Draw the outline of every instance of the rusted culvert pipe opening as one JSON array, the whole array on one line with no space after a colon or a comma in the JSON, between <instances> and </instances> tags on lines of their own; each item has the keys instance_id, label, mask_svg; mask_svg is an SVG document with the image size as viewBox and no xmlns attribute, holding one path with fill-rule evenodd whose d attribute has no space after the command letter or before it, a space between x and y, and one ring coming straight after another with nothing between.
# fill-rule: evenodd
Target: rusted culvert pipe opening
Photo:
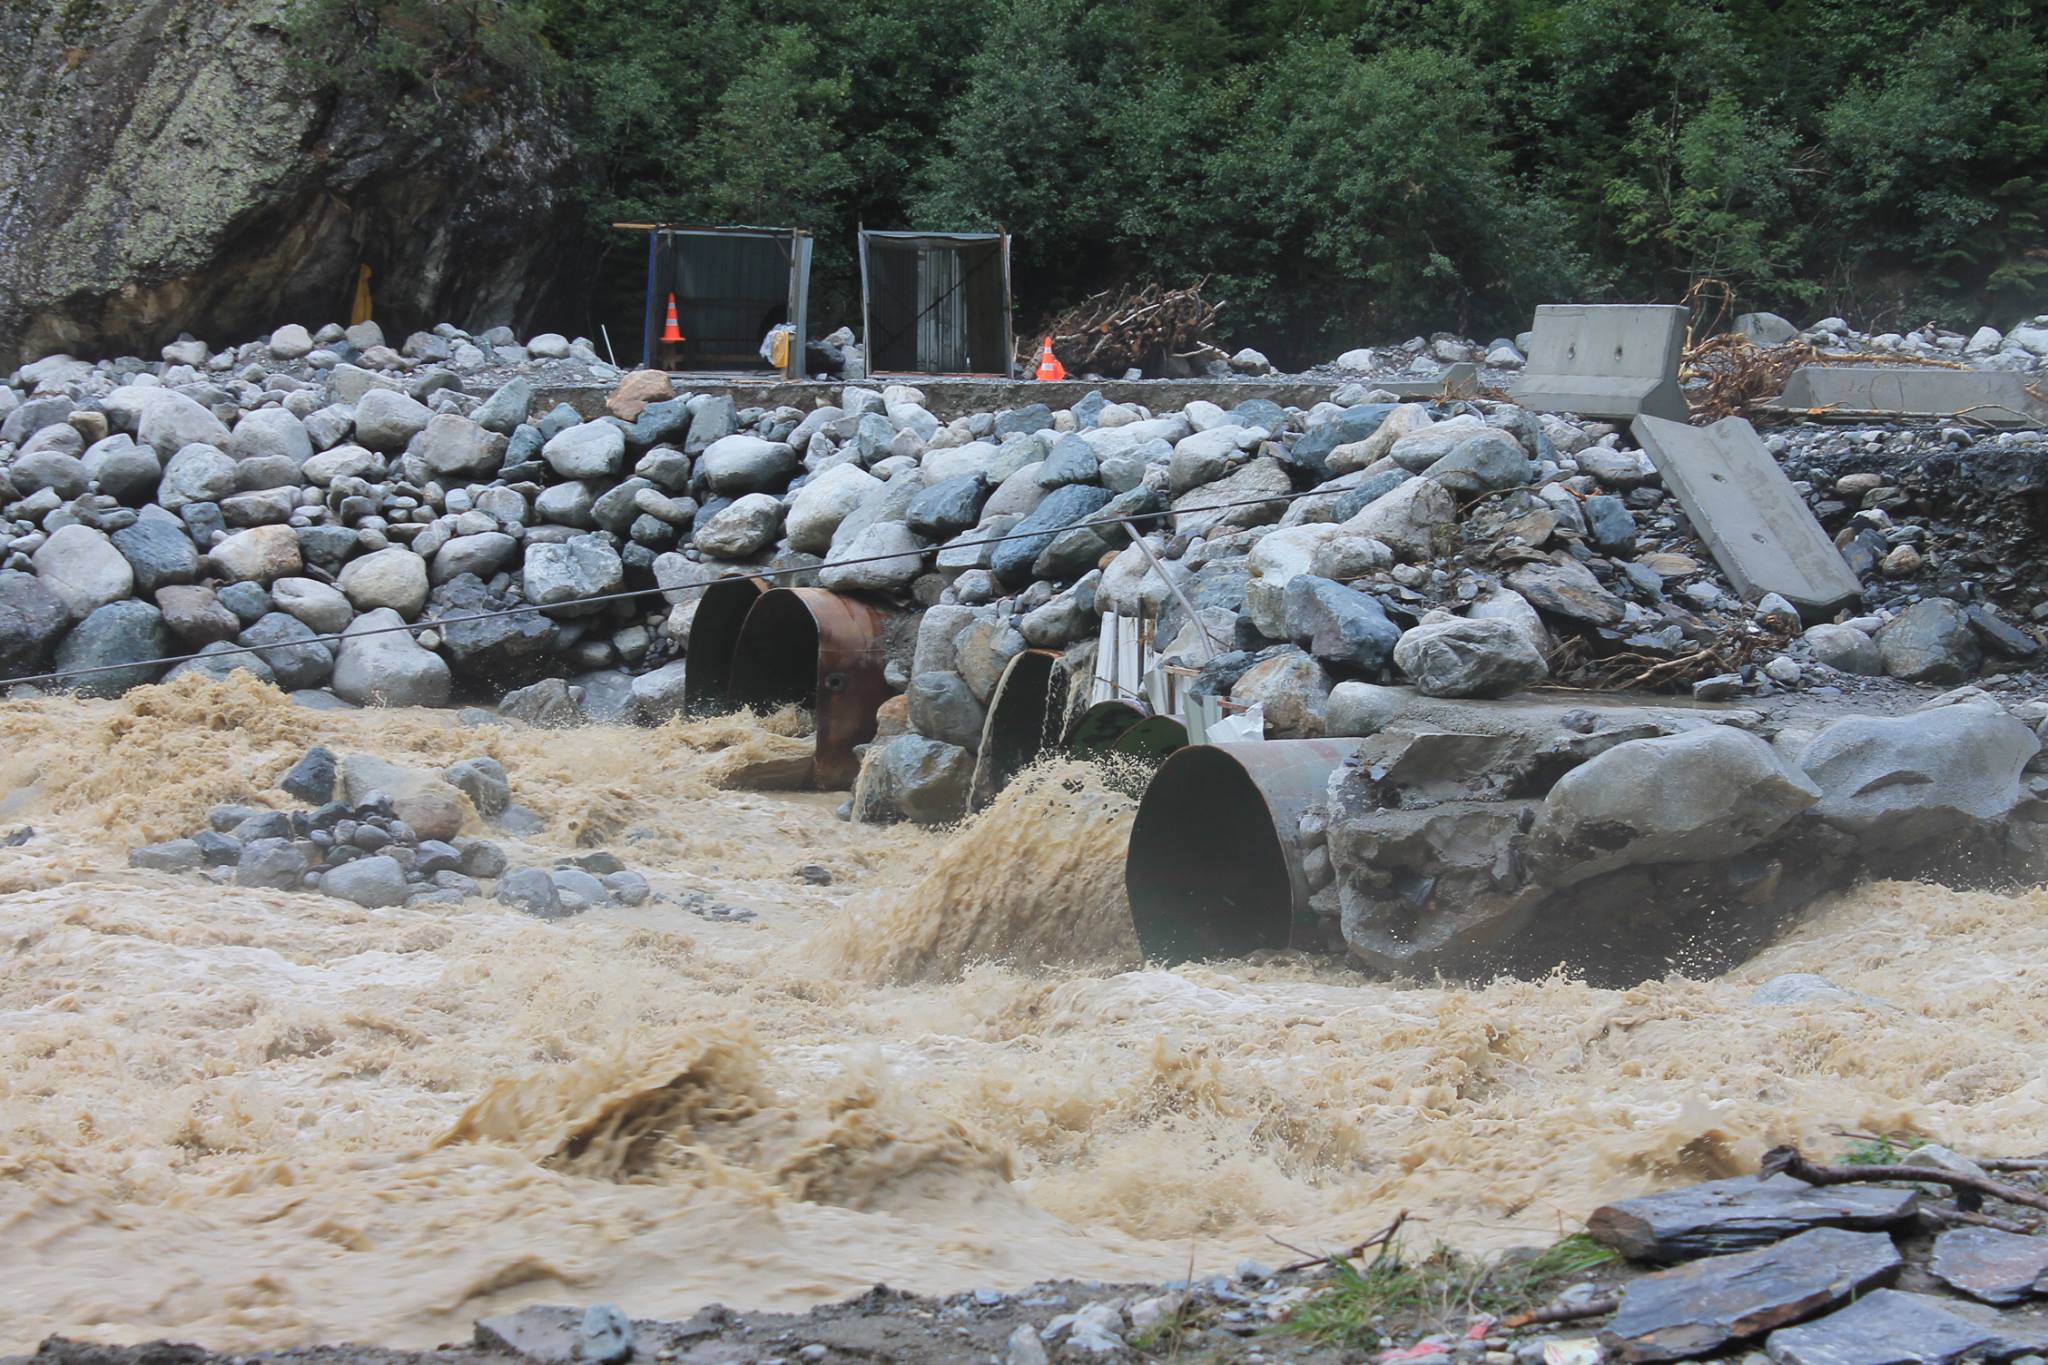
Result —
<instances>
[{"instance_id":1,"label":"rusted culvert pipe opening","mask_svg":"<svg viewBox=\"0 0 2048 1365\"><path fill-rule=\"evenodd\" d=\"M854 748L875 737L878 709L889 694L886 679L885 613L873 605L817 588L773 589L762 594L747 613L735 644L727 697L732 706L769 710L792 703L813 712L815 723L814 783L823 788L850 788L859 770Z\"/></svg>"},{"instance_id":2,"label":"rusted culvert pipe opening","mask_svg":"<svg viewBox=\"0 0 2048 1365\"><path fill-rule=\"evenodd\" d=\"M1331 772L1357 747L1358 741L1300 741L1188 746L1167 756L1140 801L1128 847L1125 881L1137 937L1148 959L1170 962L1233 956L1289 946L1296 920L1309 915L1309 894L1298 830L1302 811L1323 799Z\"/></svg>"},{"instance_id":3,"label":"rusted culvert pipe opening","mask_svg":"<svg viewBox=\"0 0 2048 1365\"><path fill-rule=\"evenodd\" d=\"M768 588L766 581L753 577L720 579L708 585L701 594L688 636L684 685L685 711L692 715L718 714L732 709L735 704L727 694L742 625L750 609Z\"/></svg>"},{"instance_id":4,"label":"rusted culvert pipe opening","mask_svg":"<svg viewBox=\"0 0 2048 1365\"><path fill-rule=\"evenodd\" d=\"M1056 651L1032 649L1011 658L993 693L971 788L971 806L977 810L993 800L1018 772L1059 743L1068 697L1068 676Z\"/></svg>"},{"instance_id":5,"label":"rusted culvert pipe opening","mask_svg":"<svg viewBox=\"0 0 2048 1365\"><path fill-rule=\"evenodd\" d=\"M792 704L814 711L817 705L820 631L810 611L795 591L780 588L760 595L746 615L735 644L726 692L730 706L766 711Z\"/></svg>"}]
</instances>

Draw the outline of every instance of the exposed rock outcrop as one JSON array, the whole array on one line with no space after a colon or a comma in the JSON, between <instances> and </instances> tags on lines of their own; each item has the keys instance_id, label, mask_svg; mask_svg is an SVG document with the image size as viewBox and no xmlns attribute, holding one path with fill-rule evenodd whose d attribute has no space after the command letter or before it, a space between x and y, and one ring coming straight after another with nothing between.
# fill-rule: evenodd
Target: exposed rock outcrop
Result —
<instances>
[{"instance_id":1,"label":"exposed rock outcrop","mask_svg":"<svg viewBox=\"0 0 2048 1365\"><path fill-rule=\"evenodd\" d=\"M402 120L371 94L308 95L312 77L289 60L277 0L26 0L0 8L0 188L0 365L50 351L154 355L183 329L214 337L259 334L299 318L346 318L360 265L369 264L378 318L395 337L450 316L477 327L524 321L547 285L549 243L567 210L563 174L572 153L566 135L536 101L503 98L450 104L432 120Z\"/></svg>"}]
</instances>

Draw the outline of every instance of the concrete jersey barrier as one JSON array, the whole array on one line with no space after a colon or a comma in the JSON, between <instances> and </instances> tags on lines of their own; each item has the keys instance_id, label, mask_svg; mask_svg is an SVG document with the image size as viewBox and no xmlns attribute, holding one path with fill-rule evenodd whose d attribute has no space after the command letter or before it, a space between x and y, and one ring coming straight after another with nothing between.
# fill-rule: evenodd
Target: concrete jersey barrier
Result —
<instances>
[{"instance_id":1,"label":"concrete jersey barrier","mask_svg":"<svg viewBox=\"0 0 2048 1365\"><path fill-rule=\"evenodd\" d=\"M1810 365L1797 368L1787 380L1784 392L1766 406L1773 410L1804 417L1855 420L1890 417L1967 420L1994 426L2027 427L2048 425L2048 385L2035 384L2043 393L2031 392L2026 375L2010 371L1969 370L1921 366L1850 366Z\"/></svg>"},{"instance_id":2,"label":"concrete jersey barrier","mask_svg":"<svg viewBox=\"0 0 2048 1365\"><path fill-rule=\"evenodd\" d=\"M1635 436L1723 571L1746 599L1753 601L1772 591L1784 596L1809 620L1824 620L1862 595L1860 582L1747 420L1730 416L1703 429L1646 415L1631 425Z\"/></svg>"},{"instance_id":3,"label":"concrete jersey barrier","mask_svg":"<svg viewBox=\"0 0 2048 1365\"><path fill-rule=\"evenodd\" d=\"M1625 422L1644 414L1676 421L1685 421L1689 411L1678 381L1688 313L1683 307L1662 305L1545 305L1537 307L1527 369L1511 391L1514 401L1528 408Z\"/></svg>"}]
</instances>

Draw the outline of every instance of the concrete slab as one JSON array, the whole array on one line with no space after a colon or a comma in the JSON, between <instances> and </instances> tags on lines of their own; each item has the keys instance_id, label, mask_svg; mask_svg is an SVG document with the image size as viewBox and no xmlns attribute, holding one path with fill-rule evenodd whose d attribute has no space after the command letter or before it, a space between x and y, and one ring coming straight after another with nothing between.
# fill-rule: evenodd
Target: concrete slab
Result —
<instances>
[{"instance_id":1,"label":"concrete slab","mask_svg":"<svg viewBox=\"0 0 2048 1365\"><path fill-rule=\"evenodd\" d=\"M1856 420L1879 418L1955 419L2003 427L2048 427L2048 380L2009 371L1964 370L1921 366L1846 366L1810 365L1797 368L1788 379L1783 394L1766 405L1769 409L1810 418Z\"/></svg>"},{"instance_id":2,"label":"concrete slab","mask_svg":"<svg viewBox=\"0 0 2048 1365\"><path fill-rule=\"evenodd\" d=\"M1544 305L1537 308L1527 367L1511 392L1516 403L1535 409L1625 422L1643 414L1682 422L1689 413L1678 379L1688 314L1684 307L1660 305Z\"/></svg>"},{"instance_id":3,"label":"concrete slab","mask_svg":"<svg viewBox=\"0 0 2048 1365\"><path fill-rule=\"evenodd\" d=\"M1447 367L1437 375L1426 379L1406 380L1375 380L1369 378L1361 381L1372 389L1388 391L1403 399L1453 398L1477 396L1480 387L1479 366L1472 362L1458 362Z\"/></svg>"},{"instance_id":4,"label":"concrete slab","mask_svg":"<svg viewBox=\"0 0 2048 1365\"><path fill-rule=\"evenodd\" d=\"M1648 415L1636 418L1631 429L1721 568L1744 597L1753 601L1772 591L1785 596L1807 619L1822 620L1861 597L1861 584L1746 419L1729 417L1702 429Z\"/></svg>"}]
</instances>

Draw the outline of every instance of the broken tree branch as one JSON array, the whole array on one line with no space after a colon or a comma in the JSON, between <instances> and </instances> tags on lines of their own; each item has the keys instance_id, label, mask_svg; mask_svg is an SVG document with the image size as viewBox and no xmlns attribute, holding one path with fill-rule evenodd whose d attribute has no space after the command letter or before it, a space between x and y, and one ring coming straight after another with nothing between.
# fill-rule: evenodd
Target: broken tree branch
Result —
<instances>
[{"instance_id":1,"label":"broken tree branch","mask_svg":"<svg viewBox=\"0 0 2048 1365\"><path fill-rule=\"evenodd\" d=\"M1810 1162L1793 1146L1781 1146L1768 1151L1760 1164L1760 1175L1786 1174L1812 1185L1895 1182L1943 1184L1959 1190L1972 1191L2004 1202L2048 1211L2048 1196L1989 1178L1911 1165L1825 1166Z\"/></svg>"},{"instance_id":2,"label":"broken tree branch","mask_svg":"<svg viewBox=\"0 0 2048 1365\"><path fill-rule=\"evenodd\" d=\"M2026 1235L2033 1235L2040 1230L2033 1226L1958 1209L1951 1209L1935 1206L1923 1206L1919 1211L1924 1216L1935 1222L1951 1226L1959 1225L1982 1226L2005 1232Z\"/></svg>"},{"instance_id":3,"label":"broken tree branch","mask_svg":"<svg viewBox=\"0 0 2048 1365\"><path fill-rule=\"evenodd\" d=\"M1617 1310L1620 1301L1618 1296L1607 1296L1575 1304L1553 1303L1544 1307L1511 1315L1502 1320L1501 1326L1508 1329L1517 1329L1529 1326L1573 1321L1606 1314Z\"/></svg>"},{"instance_id":4,"label":"broken tree branch","mask_svg":"<svg viewBox=\"0 0 2048 1365\"><path fill-rule=\"evenodd\" d=\"M1308 1258L1282 1267L1279 1273L1289 1273L1340 1260L1350 1260L1359 1257L1367 1250L1385 1245L1393 1239L1410 1215L1404 1209L1384 1228L1339 1255L1312 1255L1304 1248L1296 1247L1277 1238L1269 1238L1278 1244Z\"/></svg>"}]
</instances>

